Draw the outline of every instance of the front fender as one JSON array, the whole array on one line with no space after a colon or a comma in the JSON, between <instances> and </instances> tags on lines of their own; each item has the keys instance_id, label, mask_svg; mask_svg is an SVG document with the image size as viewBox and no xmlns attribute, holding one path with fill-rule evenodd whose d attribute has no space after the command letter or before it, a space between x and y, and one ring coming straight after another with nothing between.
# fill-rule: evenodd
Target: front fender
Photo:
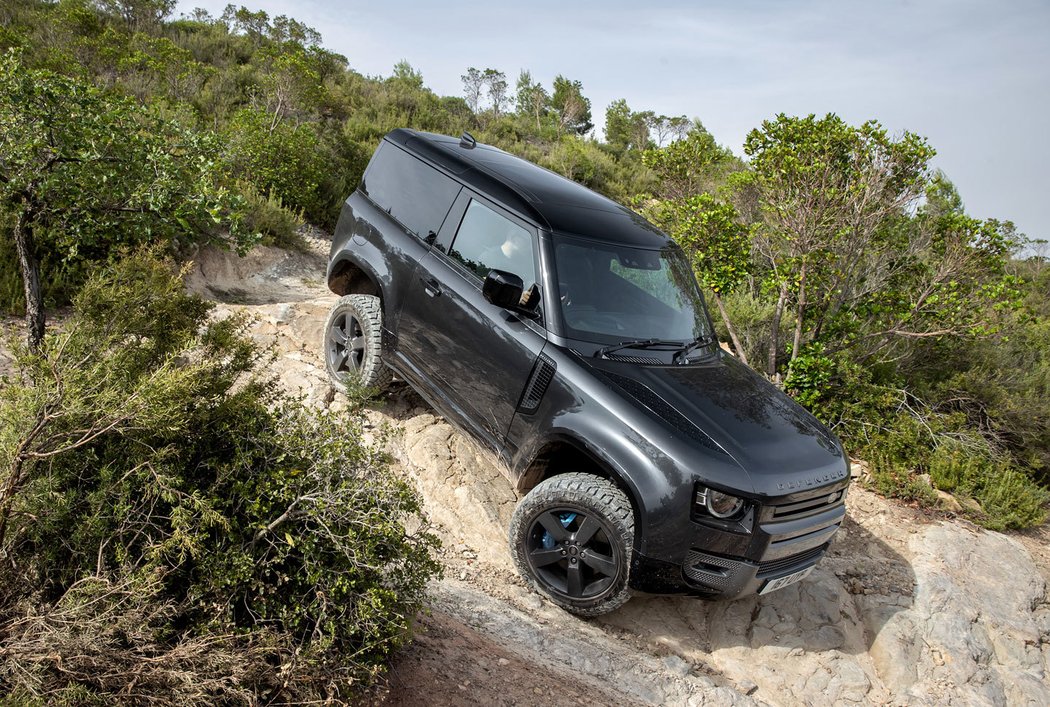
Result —
<instances>
[{"instance_id":1,"label":"front fender","mask_svg":"<svg viewBox=\"0 0 1050 707\"><path fill-rule=\"evenodd\" d=\"M688 527L695 483L698 478L733 478L737 487L747 477L728 455L697 447L644 411L615 387L607 384L575 359L574 354L549 346L545 350L557 363L557 373L535 414L516 414L507 437L518 446L510 461L511 472L519 487L530 482L526 473L545 449L558 442L573 444L619 481L630 494L636 510L636 548L644 554L661 557L684 555L689 545L683 546L683 524Z\"/></svg>"}]
</instances>

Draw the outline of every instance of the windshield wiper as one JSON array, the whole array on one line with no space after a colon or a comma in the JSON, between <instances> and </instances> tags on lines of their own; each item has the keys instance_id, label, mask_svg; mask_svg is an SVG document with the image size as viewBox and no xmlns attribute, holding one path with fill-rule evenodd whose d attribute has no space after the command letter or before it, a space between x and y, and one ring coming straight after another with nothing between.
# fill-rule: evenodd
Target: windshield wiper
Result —
<instances>
[{"instance_id":1,"label":"windshield wiper","mask_svg":"<svg viewBox=\"0 0 1050 707\"><path fill-rule=\"evenodd\" d=\"M715 341L714 336L709 334L705 334L698 337L675 352L672 358L672 363L688 363L688 355L700 347L709 345Z\"/></svg>"},{"instance_id":2,"label":"windshield wiper","mask_svg":"<svg viewBox=\"0 0 1050 707\"><path fill-rule=\"evenodd\" d=\"M604 358L610 353L627 348L638 348L642 349L657 346L661 346L682 347L683 343L680 341L651 338L620 342L619 344L611 345L600 348L594 353L594 357L600 358Z\"/></svg>"}]
</instances>

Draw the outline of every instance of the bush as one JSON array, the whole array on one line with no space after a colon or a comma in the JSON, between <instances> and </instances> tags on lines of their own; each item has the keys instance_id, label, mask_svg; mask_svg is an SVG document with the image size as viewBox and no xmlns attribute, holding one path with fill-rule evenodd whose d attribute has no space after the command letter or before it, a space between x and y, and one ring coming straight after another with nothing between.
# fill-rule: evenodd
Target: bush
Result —
<instances>
[{"instance_id":1,"label":"bush","mask_svg":"<svg viewBox=\"0 0 1050 707\"><path fill-rule=\"evenodd\" d=\"M1005 458L1001 459L990 453L983 438L973 435L969 440L944 440L931 454L928 463L931 482L936 488L964 497L969 496L975 499L980 507L971 510L971 515L984 526L995 530L1024 528L1040 524L1047 517L1044 508L1050 498L1050 493L1036 484L1028 475L1014 466Z\"/></svg>"},{"instance_id":2,"label":"bush","mask_svg":"<svg viewBox=\"0 0 1050 707\"><path fill-rule=\"evenodd\" d=\"M312 123L292 126L286 121L275 123L272 116L257 110L244 109L236 114L227 128L228 153L227 157L232 174L238 179L250 183L259 194L272 194L286 208L318 218L322 217L322 200L319 191L325 168L324 158L319 148L319 141Z\"/></svg>"},{"instance_id":3,"label":"bush","mask_svg":"<svg viewBox=\"0 0 1050 707\"><path fill-rule=\"evenodd\" d=\"M968 430L966 420L962 416L928 413L923 418L913 411L903 408L884 417L880 427L871 427L866 438L852 440L854 451L868 462L871 474L870 483L875 490L885 495L917 503L926 507L938 507L941 503L935 490L947 492L959 498L963 514L984 527L995 530L1026 528L1043 523L1050 494L1005 455L997 453L982 435Z\"/></svg>"},{"instance_id":4,"label":"bush","mask_svg":"<svg viewBox=\"0 0 1050 707\"><path fill-rule=\"evenodd\" d=\"M301 216L284 207L280 199L271 192L265 196L257 192L249 185L241 185L245 200L245 214L244 225L247 230L261 235L261 244L298 250L303 250L303 243L297 232L304 222Z\"/></svg>"},{"instance_id":5,"label":"bush","mask_svg":"<svg viewBox=\"0 0 1050 707\"><path fill-rule=\"evenodd\" d=\"M429 555L437 542L421 520L418 501L407 486L388 472L382 454L361 443L359 413L334 414L309 411L284 397L259 365L267 359L248 336L241 316L209 322L210 304L185 293L170 264L140 252L94 276L75 300L73 314L36 355L18 349L16 379L0 390L0 559L7 576L0 577L0 687L13 695L47 702L75 695L76 701L130 699L117 693L155 684L154 702L232 702L319 699L348 694L371 680L404 641L427 582L439 569ZM205 657L187 647L207 646ZM54 641L32 639L50 631Z\"/></svg>"}]
</instances>

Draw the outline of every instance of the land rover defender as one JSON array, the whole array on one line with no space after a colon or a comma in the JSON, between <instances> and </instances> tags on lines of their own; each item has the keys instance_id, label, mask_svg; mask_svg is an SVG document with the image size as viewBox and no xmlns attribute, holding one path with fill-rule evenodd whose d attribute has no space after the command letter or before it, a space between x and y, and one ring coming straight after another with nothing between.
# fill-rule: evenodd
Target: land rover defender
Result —
<instances>
[{"instance_id":1,"label":"land rover defender","mask_svg":"<svg viewBox=\"0 0 1050 707\"><path fill-rule=\"evenodd\" d=\"M629 598L631 590L728 598L772 591L802 579L818 562L843 519L849 474L847 457L835 436L787 395L720 347L688 258L672 239L634 212L574 182L469 137L457 138L399 129L383 138L357 189L344 203L333 241L327 275L329 289L341 296L328 317L323 336L324 357L333 385L384 386L396 373L447 419L497 454L521 499L509 530L511 555L529 584L569 611L590 616L614 610Z\"/></svg>"}]
</instances>

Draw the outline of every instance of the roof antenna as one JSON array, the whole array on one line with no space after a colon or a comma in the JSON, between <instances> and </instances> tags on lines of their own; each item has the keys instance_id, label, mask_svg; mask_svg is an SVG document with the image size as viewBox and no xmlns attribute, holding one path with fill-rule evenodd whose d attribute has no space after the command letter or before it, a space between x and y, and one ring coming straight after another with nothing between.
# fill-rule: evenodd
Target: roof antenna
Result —
<instances>
[{"instance_id":1,"label":"roof antenna","mask_svg":"<svg viewBox=\"0 0 1050 707\"><path fill-rule=\"evenodd\" d=\"M477 143L475 138L468 132L464 131L462 134L460 141L460 146L466 149L473 149Z\"/></svg>"}]
</instances>

